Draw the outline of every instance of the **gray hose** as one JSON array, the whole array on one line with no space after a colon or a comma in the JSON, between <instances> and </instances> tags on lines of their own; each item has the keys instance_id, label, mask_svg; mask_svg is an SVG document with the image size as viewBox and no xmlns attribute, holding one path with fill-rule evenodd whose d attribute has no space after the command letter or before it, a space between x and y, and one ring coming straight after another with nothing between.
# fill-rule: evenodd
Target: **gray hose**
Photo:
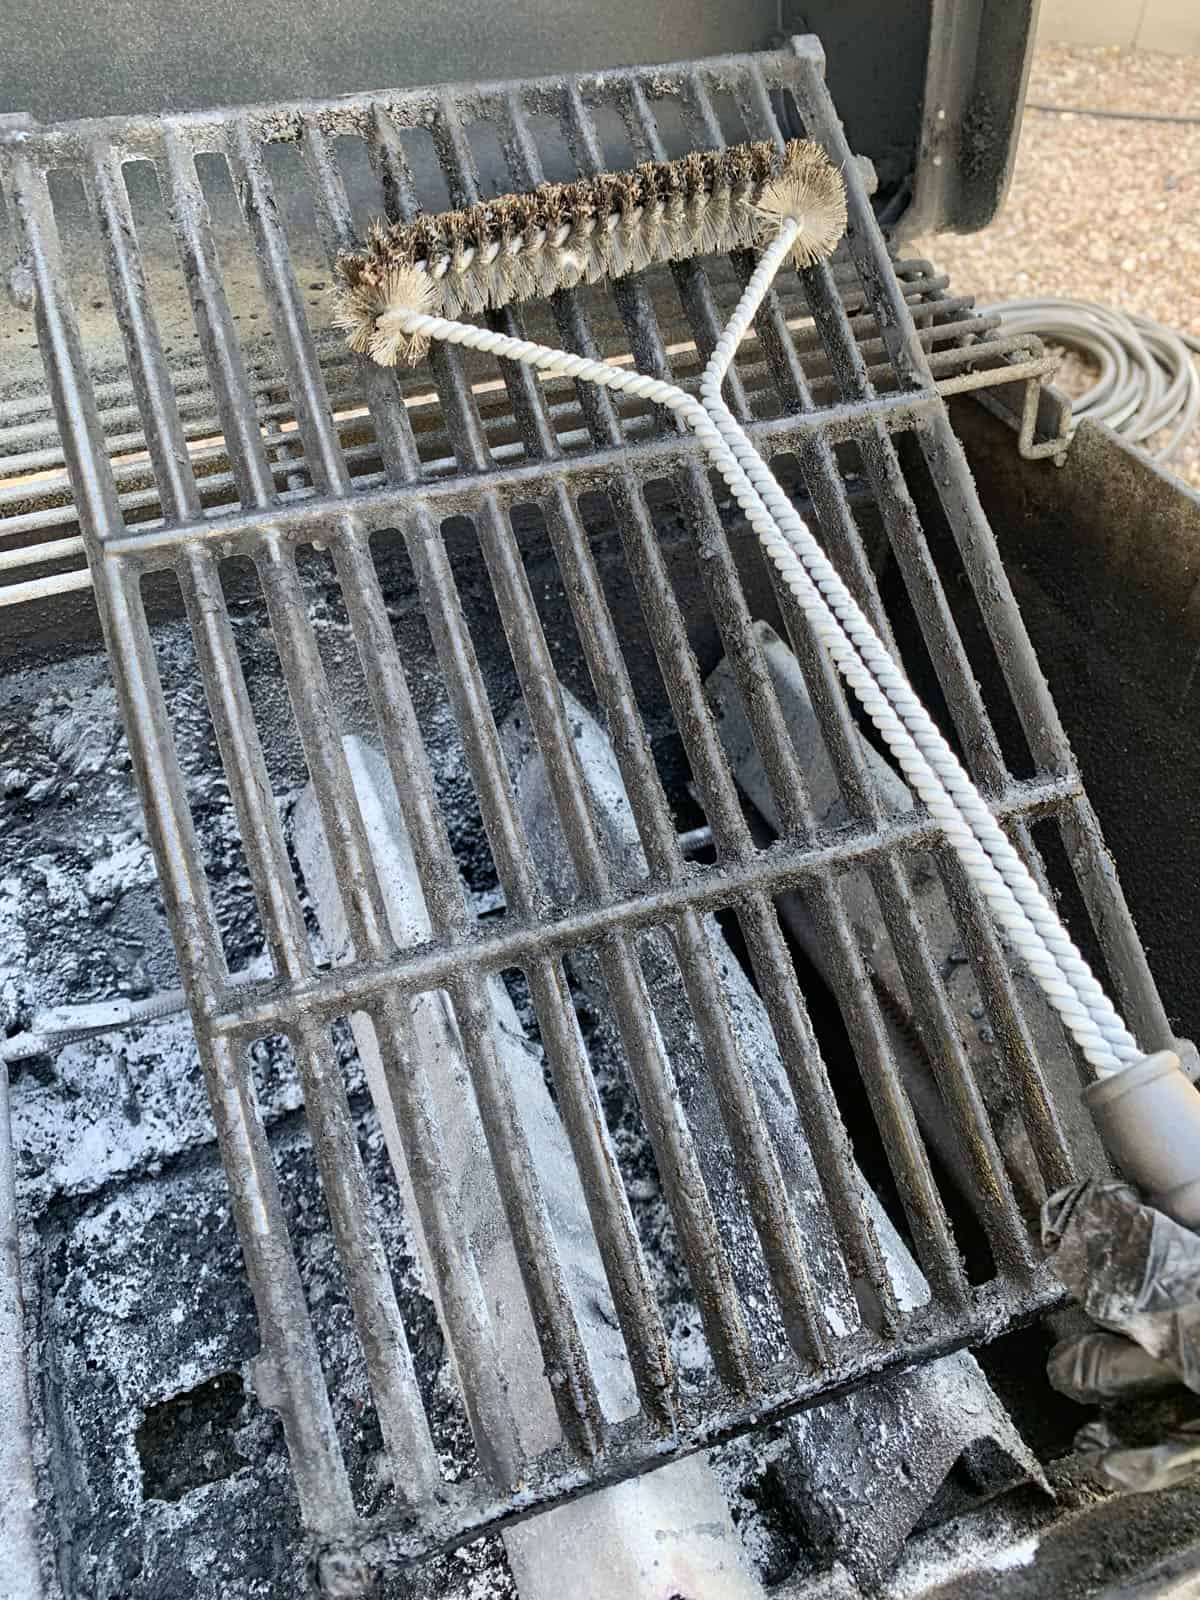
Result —
<instances>
[{"instance_id":1,"label":"gray hose","mask_svg":"<svg viewBox=\"0 0 1200 1600\"><path fill-rule=\"evenodd\" d=\"M1096 384L1072 404L1074 417L1102 421L1132 443L1140 444L1167 428L1172 430L1165 444L1151 453L1157 461L1168 463L1200 420L1200 371L1194 358L1200 351L1200 340L1145 317L1081 300L1038 298L1003 301L985 309L1002 317L1007 333L1033 333L1091 357L1101 369Z\"/></svg>"}]
</instances>

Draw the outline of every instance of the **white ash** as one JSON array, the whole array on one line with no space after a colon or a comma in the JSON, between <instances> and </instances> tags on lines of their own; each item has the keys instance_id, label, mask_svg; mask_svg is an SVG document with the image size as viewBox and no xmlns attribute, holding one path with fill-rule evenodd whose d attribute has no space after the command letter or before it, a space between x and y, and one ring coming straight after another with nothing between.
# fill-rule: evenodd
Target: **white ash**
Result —
<instances>
[{"instance_id":1,"label":"white ash","mask_svg":"<svg viewBox=\"0 0 1200 1600\"><path fill-rule=\"evenodd\" d=\"M187 1591L201 1600L280 1600L297 1594L302 1545L279 1424L252 1399L247 1366L258 1339L190 1024L184 1016L87 1041L14 1070L13 1105L27 1253L29 1318L44 1499L53 1509L49 1538L71 1530L59 1588L66 1600L120 1593L122 1600L153 1600ZM105 661L96 655L11 679L0 715L0 1023L18 1032L42 1009L176 986L178 976ZM282 1188L362 1510L387 1502L376 1468L379 1440L312 1164L295 1119L300 1094L288 1052L269 1039L250 1052L260 1105L283 1165ZM194 818L230 965L263 972L261 932L184 627L176 624L156 631L163 677ZM167 1502L144 1494L135 1435L148 1407L184 1395L229 1370L244 1378L236 1471ZM423 1295L353 1050L343 1029L338 1041L376 1189L426 1400L450 1477L473 1470L471 1447L431 1308ZM510 1591L494 1539L431 1564L428 1591L455 1600L500 1600ZM277 741L267 752L284 823L305 772L277 714L261 724ZM253 693L259 656L269 704L277 711L277 676L263 630L243 622L238 629Z\"/></svg>"},{"instance_id":2,"label":"white ash","mask_svg":"<svg viewBox=\"0 0 1200 1600\"><path fill-rule=\"evenodd\" d=\"M258 1339L190 1030L185 1020L127 1030L16 1071L13 1095L26 1226L29 1309L44 1495L55 1512L50 1534L71 1533L61 1571L61 1600L176 1600L293 1600L301 1542L279 1424L254 1401L246 1379ZM0 1025L17 1032L42 1008L173 987L179 980L158 889L147 880L142 821L104 658L98 653L8 680L0 726ZM281 1186L361 1510L386 1503L376 1464L379 1440L298 1107L298 1090L286 1051L266 1040L254 1051L255 1082L281 1170ZM260 959L263 941L185 625L157 626L155 641L195 823L231 970ZM708 1353L616 1040L579 996L576 1003L686 1388L704 1380ZM431 1305L423 1293L375 1122L344 1029L338 1038L425 1401L448 1477L474 1471L470 1442ZM456 726L418 608L400 583L392 616L459 866L474 893L494 891L497 881ZM248 1386L226 1446L238 1463L227 1477L190 1486L171 1502L143 1495L136 1436L148 1407L230 1372ZM745 1543L764 1579L777 1581L808 1561L777 1485L777 1433L765 1433L713 1451ZM235 634L265 741L271 784L284 821L305 778L272 641L260 611L234 609ZM419 1580L386 1585L383 1600L426 1595L445 1600L506 1600L514 1593L497 1538L432 1561ZM310 610L348 731L371 737L365 692L337 605L320 589ZM483 583L462 588L496 714L501 718L518 694ZM537 1038L520 979L509 985L530 1037ZM182 1430L177 1452L191 1469L189 1436ZM548 589L546 606L566 604Z\"/></svg>"},{"instance_id":3,"label":"white ash","mask_svg":"<svg viewBox=\"0 0 1200 1600\"><path fill-rule=\"evenodd\" d=\"M1035 1563L1041 1540L1039 1532L1029 1530L1028 1520L1002 1506L990 1508L986 1519L967 1516L914 1540L883 1588L887 1600L911 1600L969 1574L996 1573L998 1586L1004 1581L1000 1575Z\"/></svg>"}]
</instances>

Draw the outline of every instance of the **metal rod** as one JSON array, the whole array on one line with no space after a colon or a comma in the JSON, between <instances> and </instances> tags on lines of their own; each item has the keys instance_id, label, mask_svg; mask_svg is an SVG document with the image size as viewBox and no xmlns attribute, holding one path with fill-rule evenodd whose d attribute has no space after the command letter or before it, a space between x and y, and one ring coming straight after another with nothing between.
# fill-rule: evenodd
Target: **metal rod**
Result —
<instances>
[{"instance_id":1,"label":"metal rod","mask_svg":"<svg viewBox=\"0 0 1200 1600\"><path fill-rule=\"evenodd\" d=\"M845 1136L837 1137L838 1118L822 1067L806 1080L799 1063L814 1069L811 1028L785 997L796 988L773 906L763 897L749 897L742 915L758 983L789 1071L800 1081L799 1103L811 1109L822 1104L826 1115L812 1126L820 1147L831 1160L831 1200L855 1247L854 1253L885 1319L895 1316L895 1304L877 1243L862 1212L861 1187L847 1167ZM725 761L678 607L674 601L658 630L647 613L663 673L719 848L737 858L752 847L733 780ZM680 474L682 502L702 544L700 568L726 649L743 668L750 663L742 646L750 640L749 619L739 582L705 476L690 466ZM639 528L639 588L671 593L640 497L625 484L616 511L622 528ZM910 1194L915 1182L922 1197L922 1216L937 1218L941 1207L928 1170L913 1178L911 1160L903 1163ZM957 1254L929 1248L932 1280L961 1298L961 1279L944 1277ZM903 1091L887 1103L899 1120L892 1148L917 1155L921 1148L904 1126ZM789 788L794 797L804 794L804 778L796 763L775 701L775 736L790 755ZM748 703L753 717L765 696L775 699L760 661ZM858 959L847 930L843 930L846 960ZM944 1223L933 1231L943 1245L948 1236ZM630 331L635 340L641 323L633 319ZM635 319L640 308L635 297L631 307ZM881 1018L874 1033L884 1038Z\"/></svg>"},{"instance_id":2,"label":"metal rod","mask_svg":"<svg viewBox=\"0 0 1200 1600\"><path fill-rule=\"evenodd\" d=\"M790 1207L770 1204L770 1195L785 1196L774 1150L722 1004L714 1006L706 997L720 994L707 937L695 914L672 925L676 954L733 1148L739 1155L740 1172L787 1321L789 1303L810 1292ZM648 750L640 763L631 757L638 744L645 750L644 731L630 726L626 709L626 736L617 741L618 758L653 871L679 876L680 864L657 776L650 783ZM697 679L685 690L677 672L680 655L677 639L663 645L676 608L667 575L646 555L639 585L642 603L677 716L687 736L683 705L693 723L708 716ZM640 284L631 284L623 305L639 361L663 370L666 353L655 343ZM730 780L720 821L713 820L714 839L727 855L745 855L750 841ZM619 520L623 529L638 527L640 549L655 542L639 498L629 480L623 479ZM578 97L566 109L578 150L594 165L598 147L586 108ZM647 150L661 149L644 101L634 103L630 113ZM780 964L781 943L765 990L787 987L792 978L790 963ZM792 1338L818 1339L816 1316L807 1311L800 1325L789 1328ZM610 715L618 716L622 707L635 708L630 684L617 684ZM707 756L715 771L727 771L710 723ZM705 311L705 280L697 277L689 285L697 307ZM565 496L558 503L558 516L570 522L571 507ZM599 688L606 679L594 660L601 652L592 650L593 670ZM756 907L760 925L765 927L772 914L767 906ZM794 1027L781 1043L794 1060ZM860 1227L858 1257L870 1255ZM770 945L759 940L757 950L765 961ZM764 1194L759 1187L764 1180L772 1187ZM791 1277L793 1287L781 1283L781 1277Z\"/></svg>"},{"instance_id":3,"label":"metal rod","mask_svg":"<svg viewBox=\"0 0 1200 1600\"><path fill-rule=\"evenodd\" d=\"M722 1108L738 1168L790 1335L799 1354L821 1351L820 1326L800 1240L777 1159L727 1016L706 935L698 916L689 909L670 928L680 972ZM530 716L583 894L589 897L609 892L609 873L561 701L550 652L541 629L513 532L496 515L481 522L480 538Z\"/></svg>"},{"instance_id":4,"label":"metal rod","mask_svg":"<svg viewBox=\"0 0 1200 1600\"><path fill-rule=\"evenodd\" d=\"M734 1291L728 1260L718 1235L692 1141L678 1104L672 1071L664 1050L632 946L619 936L607 940L601 952L604 976L664 1187L675 1200L672 1209L717 1368L735 1388L745 1391L754 1386L754 1371L744 1319ZM520 829L478 665L441 540L409 544L438 656L459 723L497 862L508 849L496 840ZM504 820L494 814L495 796L504 796Z\"/></svg>"},{"instance_id":5,"label":"metal rod","mask_svg":"<svg viewBox=\"0 0 1200 1600\"><path fill-rule=\"evenodd\" d=\"M467 944L429 945L378 963L358 963L317 976L302 1000L327 1016L361 1008L373 995L395 988L410 994L445 986L456 972L486 973L524 965L533 957L600 942L615 929L637 932L666 921L684 905L707 911L739 906L746 896L761 891L770 896L802 888L847 865L867 865L878 855L927 849L941 837L938 827L919 813L891 822L878 832L812 844L779 843L755 859L730 867L697 867L681 884L645 885L635 894L618 894L602 904L584 906L549 919L505 921ZM289 992L243 986L226 990L209 1026L229 1037L262 1038L300 1014L300 1004ZM1047 783L1020 783L991 807L996 817L1047 815L1076 795L1076 781L1058 780Z\"/></svg>"},{"instance_id":6,"label":"metal rod","mask_svg":"<svg viewBox=\"0 0 1200 1600\"><path fill-rule=\"evenodd\" d=\"M9 1074L7 1065L0 1060L0 1532L4 1553L0 1568L0 1600L40 1600L43 1594L38 1545L38 1499L35 1475L26 1354L15 1165L12 1137Z\"/></svg>"},{"instance_id":7,"label":"metal rod","mask_svg":"<svg viewBox=\"0 0 1200 1600\"><path fill-rule=\"evenodd\" d=\"M917 432L966 568L1035 758L1056 773L1070 770L1073 763L1069 745L992 539L986 536L986 523L964 455L942 405ZM1077 878L1103 946L1120 1002L1148 1048L1168 1046L1173 1036L1110 861L1106 863L1096 828L1067 824L1064 829L1069 853L1080 862ZM874 284L880 305L882 334L902 385L913 388L932 386L932 375L906 300L897 290L884 244L860 184L849 176L850 246L864 281ZM802 49L796 93L807 124L818 132L836 160L850 159L844 133L823 90L812 53Z\"/></svg>"},{"instance_id":8,"label":"metal rod","mask_svg":"<svg viewBox=\"0 0 1200 1600\"><path fill-rule=\"evenodd\" d=\"M608 940L601 954L602 968L664 1186L669 1198L717 1369L743 1393L755 1382L746 1323L734 1290L728 1259L718 1235L691 1137L678 1106L673 1077L653 1015L633 946L620 937ZM475 655L440 535L433 539L427 535L420 548L410 537L410 548L439 657L459 720L495 859L517 867L518 891L509 904L528 913L540 908L541 896L515 806ZM436 349L433 354L457 452L464 467L482 470L486 448L456 350ZM394 140L380 139L377 159L388 173L391 191L402 214L415 204L411 179ZM606 872L594 842L589 846L586 802L575 798L575 846L585 852L592 872ZM481 504L495 537L506 543L498 505L490 512L487 497ZM518 601L512 615L520 615L531 602Z\"/></svg>"},{"instance_id":9,"label":"metal rod","mask_svg":"<svg viewBox=\"0 0 1200 1600\"><path fill-rule=\"evenodd\" d=\"M175 529L159 526L115 536L113 553L132 558L145 571L172 565L180 548L189 542L212 542L232 554L250 550L263 519L249 510L222 511ZM582 489L602 488L614 461L607 451L566 456L552 466L536 461L503 470L490 477L488 487L507 503L536 499L563 478ZM862 406L836 406L801 417L790 415L752 423L748 432L763 449L794 450L802 438L815 427L836 443L856 437L867 420ZM279 518L279 532L291 542L306 542L331 534L344 508L339 498L316 493L289 501L286 518ZM621 464L643 477L665 475L677 464L695 456L697 446L690 438L674 437L627 444ZM451 478L422 484L418 496L444 516L472 513L482 488L476 475L461 473ZM382 485L355 493L355 509L371 528L394 527L397 506L412 499L413 492ZM940 403L938 396L882 395L875 404L895 429L911 428L923 413ZM490 449L480 427L480 452L487 458Z\"/></svg>"},{"instance_id":10,"label":"metal rod","mask_svg":"<svg viewBox=\"0 0 1200 1600\"><path fill-rule=\"evenodd\" d=\"M342 1076L325 1029L301 1024L289 1034L314 1147L394 1485L410 1503L420 1503L435 1491L442 1478L418 1390L408 1343L383 1249ZM206 555L196 552L180 575L200 668L260 914L279 978L302 986L314 972L307 935L218 576Z\"/></svg>"},{"instance_id":11,"label":"metal rod","mask_svg":"<svg viewBox=\"0 0 1200 1600\"><path fill-rule=\"evenodd\" d=\"M620 1446L594 1472L585 1473L568 1461L542 1481L532 1498L531 1511L652 1470L678 1454L705 1449L822 1402L827 1396L820 1377L788 1370L769 1397L735 1407L715 1395L700 1397L695 1420L670 1442L655 1438L640 1424L616 1431ZM317 1571L326 1559L335 1573L339 1555L354 1555L379 1570L396 1571L421 1560L444 1539L465 1543L497 1527L511 1512L507 1502L478 1495L466 1510L458 1507L414 1531L411 1520L383 1515L366 1524L351 1525L341 1537L319 1542L316 1554ZM981 1289L967 1316L914 1326L909 1337L889 1346L863 1339L845 1366L848 1383L858 1386L908 1367L926 1364L990 1338L1001 1303ZM1065 1294L1052 1280L1043 1275L1029 1295L1028 1308L1031 1316L1063 1305Z\"/></svg>"},{"instance_id":12,"label":"metal rod","mask_svg":"<svg viewBox=\"0 0 1200 1600\"><path fill-rule=\"evenodd\" d=\"M195 156L167 127L162 134L162 155L166 168L164 189L169 198L171 221L216 402L241 503L246 514L270 504L276 491L259 430L249 381L224 287L207 207L196 170ZM187 541L181 525L177 548Z\"/></svg>"},{"instance_id":13,"label":"metal rod","mask_svg":"<svg viewBox=\"0 0 1200 1600\"><path fill-rule=\"evenodd\" d=\"M390 1277L386 1269L344 1089L327 1041L310 1028L296 1034L293 1044L334 1231L343 1260L385 1444L397 1488L414 1502L431 1494L440 1478ZM307 937L216 569L207 553L194 550L177 572L194 633L197 656L266 935L279 977L301 982L313 972ZM156 467L168 516L184 516L195 507L195 480L180 477L182 436L138 257L123 182L112 169L112 155L100 155L96 166L95 198L102 210L110 283L126 340L131 377L145 411L147 432L157 437Z\"/></svg>"},{"instance_id":14,"label":"metal rod","mask_svg":"<svg viewBox=\"0 0 1200 1600\"><path fill-rule=\"evenodd\" d=\"M486 1000L464 985L453 998L482 1121L564 1432L582 1452L593 1456L600 1446L600 1408L586 1354L567 1292L546 1206L507 1078L497 1058ZM339 876L354 948L363 957L379 957L393 949L373 862L341 749L336 714L305 610L293 562L271 541L257 562L301 737ZM344 495L349 485L285 241L259 151L254 148L244 122L237 123L234 160L244 212L259 245L260 270L284 360L297 401L297 419L315 484L328 494ZM382 1053L388 1055L388 1042L376 1028Z\"/></svg>"},{"instance_id":15,"label":"metal rod","mask_svg":"<svg viewBox=\"0 0 1200 1600\"><path fill-rule=\"evenodd\" d=\"M337 1245L341 1255L394 1483L410 1502L426 1499L441 1478L417 1388L407 1341L379 1237L341 1075L323 1032L308 1026L293 1033L292 1042ZM178 571L205 689L263 924L279 978L302 983L313 971L305 928L216 568L207 553L193 549ZM111 150L99 150L92 170L94 203L100 213L110 284L125 340L132 382L144 415L147 435L155 439L154 462L167 515L178 519L195 512L198 500L183 444L182 431L146 289L123 178ZM244 481L252 481L253 468L237 459L237 440L230 451ZM234 405L235 374L223 386Z\"/></svg>"},{"instance_id":16,"label":"metal rod","mask_svg":"<svg viewBox=\"0 0 1200 1600\"><path fill-rule=\"evenodd\" d=\"M929 1057L974 1176L985 1225L999 1260L1020 1273L1032 1264L1031 1245L968 1063L905 878L896 862L880 862L871 876ZM993 783L1003 782L1005 771L999 750L895 459L885 435L865 434L861 446L889 534L955 719ZM895 649L874 577L845 496L841 475L827 442L815 440L802 455L818 509L824 504L823 530L831 550L881 636ZM811 663L824 681L814 701L851 815L868 824L879 822L879 806L844 711L844 695L823 660L810 651ZM869 401L875 396L860 352L846 331L844 313L827 265L803 273L808 295L844 394ZM750 70L749 94L759 116L775 124L761 73ZM972 927L971 943L993 959L987 971L995 977L999 951L992 928ZM1065 1148L1054 1140L1055 1128L1041 1124L1051 1163L1065 1160ZM805 628L795 607L784 602L794 632ZM978 919L983 909L969 900L957 904ZM859 187L857 171L847 171L848 189ZM1014 1075L1018 1089L1028 1076L1019 1069ZM803 388L797 398L802 406L809 399ZM1005 1002L993 986L992 999Z\"/></svg>"}]
</instances>

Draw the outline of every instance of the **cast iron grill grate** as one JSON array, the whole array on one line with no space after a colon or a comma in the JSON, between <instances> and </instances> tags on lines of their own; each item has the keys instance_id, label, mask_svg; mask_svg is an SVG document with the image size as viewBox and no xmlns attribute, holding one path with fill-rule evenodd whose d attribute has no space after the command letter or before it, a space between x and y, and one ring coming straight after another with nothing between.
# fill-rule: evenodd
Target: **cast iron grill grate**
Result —
<instances>
[{"instance_id":1,"label":"cast iron grill grate","mask_svg":"<svg viewBox=\"0 0 1200 1600\"><path fill-rule=\"evenodd\" d=\"M1047 1188L1070 1178L1075 1158L1032 1041L1031 1018L989 922L923 815L887 816L866 772L852 714L790 599L745 576L695 444L654 415L634 420L599 391L552 395L524 368L499 367L512 430L496 449L472 370L451 350L431 354L437 419L454 468L432 471L397 374L358 368L374 471L358 471L299 284L267 157L277 145L298 153L328 258L356 238L342 145L365 148L390 215L410 215L420 203L405 134L429 134L452 203L478 198L477 129L490 128L516 188L544 176L534 119L552 122L579 172L608 166L600 125L615 118L636 157L660 157L671 117L703 146L741 135L776 138L779 95L846 171L851 223L845 256L783 285L759 316L755 357L730 380L731 402L769 456L794 458L826 544L886 639L891 636L861 525L868 512L884 534L921 656L973 775L1032 859L1031 828L1055 825L1120 1004L1147 1046L1166 1041L1167 1026L1062 730L1024 631L916 324L825 88L819 45L806 39L779 53L525 83L405 92L253 110L51 127L8 124L0 148L35 307L39 343L260 1320L259 1396L280 1413L320 1579L420 1559L517 1513L628 1475L908 1362L990 1336L1053 1298L912 897L913 858L933 854L979 985L1001 1064ZM478 1475L448 1486L430 1443L331 1039L330 1025L353 1011L370 1016L395 1103L469 1418L497 1378L487 1305L464 1242L412 1040L411 999L438 988L453 1005L562 1429L561 1446L528 1461L512 1436L477 1430ZM358 1522L245 1054L252 1041L281 1034L291 1044L399 1506ZM526 1140L495 1052L484 975L523 971L641 1400L639 1415L615 1424L604 1419ZM231 983L157 671L142 582L168 570L180 586L275 978L252 988ZM576 1024L563 958L584 945L596 948L711 1352L712 1380L699 1394L679 1390L651 1278ZM300 742L340 881L355 963L323 969L314 960L232 628L220 563L249 557L265 600ZM672 1114L672 1069L647 1001L637 935L668 931L790 1345L766 1367L757 1359L687 1125ZM329 552L419 870L434 936L415 950L395 947L341 740L341 719L307 611L297 553L313 543ZM719 997L704 914L733 911L823 1184L829 1233L864 1308L861 1327L835 1331L814 1290L808 1244L789 1212L748 1062ZM482 929L467 909L375 558L372 536L402 540L464 747L507 910ZM774 902L800 889L828 945L838 998L930 1300L900 1311ZM868 869L948 1115L978 1190L992 1271L967 1278L943 1193L900 1079L881 1005L840 899L843 873ZM445 529L451 518L470 522L581 890L571 906L549 906L514 797ZM592 813L513 513L537 506L650 867L643 885L620 887ZM99 236L160 517L142 526L123 497L64 263L50 174L67 170L81 180ZM152 163L182 267L237 506L206 499L142 268L125 167ZM704 671L646 494L666 480L696 548L697 588L741 691L782 824L779 842L756 848L705 694ZM580 500L606 501L714 849L711 865L685 860ZM200 173L215 155L225 162L255 258L295 437L273 436L239 342ZM801 769L750 623L766 593L803 666L852 821L836 835L817 835ZM972 597L1029 751L1019 777L986 707L956 618L962 593ZM695 348L707 356L744 263L679 266L672 278ZM674 359L645 283L614 285L615 323L639 368L669 377ZM588 296L560 294L549 309L559 341L584 353L613 348ZM816 336L797 344L785 306L802 301ZM565 446L554 404L581 420ZM943 529L937 560L921 517Z\"/></svg>"}]
</instances>

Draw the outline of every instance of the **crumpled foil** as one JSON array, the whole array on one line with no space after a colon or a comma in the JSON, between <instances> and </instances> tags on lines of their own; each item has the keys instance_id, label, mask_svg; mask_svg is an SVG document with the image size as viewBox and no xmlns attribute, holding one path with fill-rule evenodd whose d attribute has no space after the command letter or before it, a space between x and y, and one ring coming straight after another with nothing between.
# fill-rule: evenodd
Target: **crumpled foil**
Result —
<instances>
[{"instance_id":1,"label":"crumpled foil","mask_svg":"<svg viewBox=\"0 0 1200 1600\"><path fill-rule=\"evenodd\" d=\"M1200 1396L1200 1236L1143 1203L1131 1186L1114 1180L1088 1180L1053 1194L1043 1208L1042 1237L1056 1275L1079 1303L1095 1327L1055 1347L1048 1362L1049 1379L1059 1391L1080 1402L1117 1407L1124 1401L1180 1388ZM1128 1490L1145 1491L1166 1487L1191 1474L1200 1460L1200 1417L1174 1417L1157 1438L1130 1440L1116 1419L1107 1416L1082 1429L1076 1444L1111 1481Z\"/></svg>"}]
</instances>

